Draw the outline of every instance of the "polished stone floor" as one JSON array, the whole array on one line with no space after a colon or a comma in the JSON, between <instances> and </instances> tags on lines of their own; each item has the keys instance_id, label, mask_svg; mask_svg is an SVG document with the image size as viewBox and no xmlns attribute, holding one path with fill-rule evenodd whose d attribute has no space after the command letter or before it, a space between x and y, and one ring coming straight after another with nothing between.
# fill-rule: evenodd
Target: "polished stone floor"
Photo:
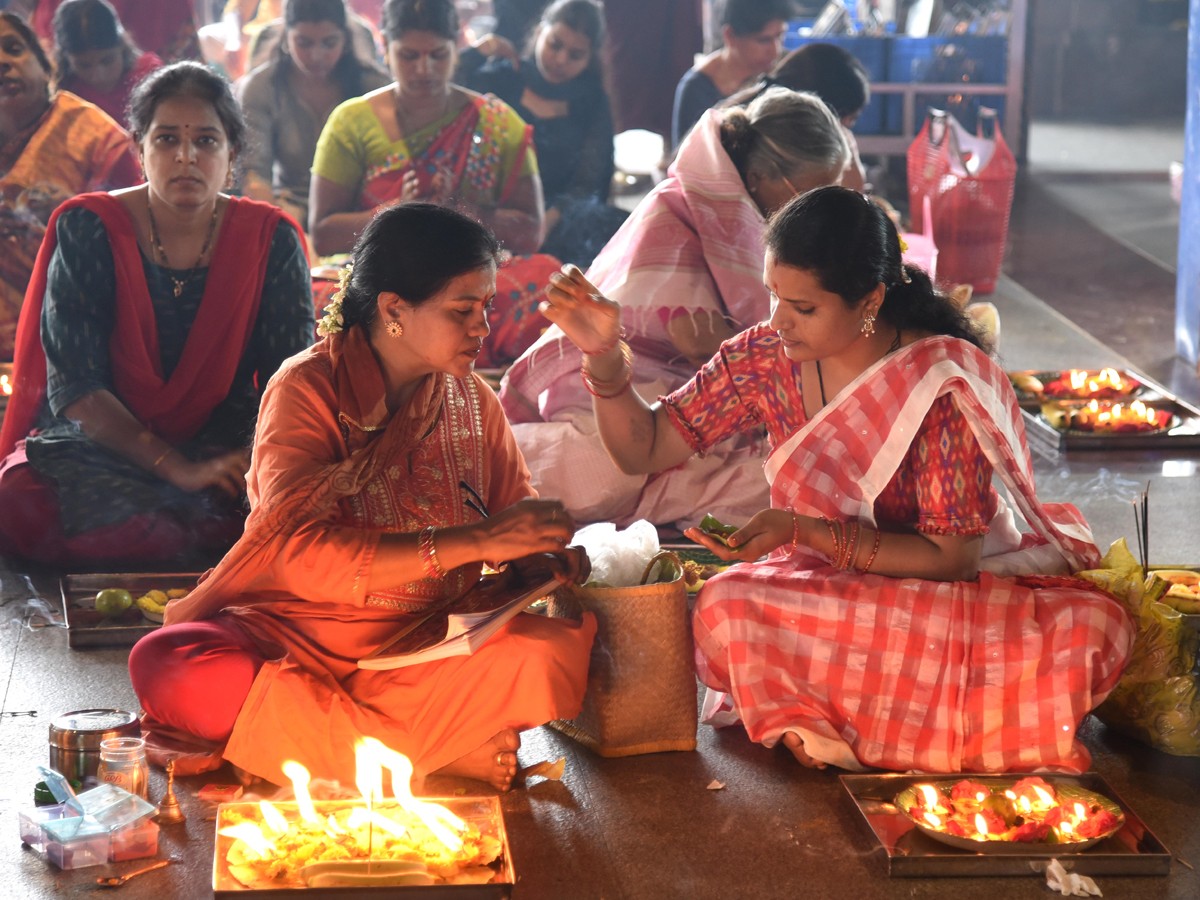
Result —
<instances>
[{"instance_id":1,"label":"polished stone floor","mask_svg":"<svg viewBox=\"0 0 1200 900\"><path fill-rule=\"evenodd\" d=\"M502 798L519 882L512 895L520 900L647 898L984 898L1002 900L1050 895L1040 876L891 878L836 774L801 769L784 753L751 744L737 728L718 732L701 726L697 751L604 760L543 728L527 734L520 755L523 764L566 756L566 775L561 782L537 781ZM1005 274L994 297L1002 318L1001 354L1008 369L1128 365L1195 399L1198 393L1195 372L1171 358L1174 274L1154 253L1120 232L1122 211L1135 206L1106 173L1037 165L1020 184ZM9 568L0 568L4 628L0 635L0 682L3 686L0 751L0 897L91 897L108 866L61 873L19 845L15 811L29 802L37 764L47 760L47 728L52 716L67 710L101 706L135 708L122 649L69 650L62 627L36 627L55 606L55 580L44 575L31 582ZM1200 481L1194 476L1200 450L1163 448L1145 451L1034 453L1039 489L1045 500L1069 500L1084 509L1102 546L1133 533L1132 502L1150 482L1151 562L1200 564ZM1200 760L1166 756L1113 733L1092 719L1082 732L1098 773L1175 855L1166 876L1098 875L1105 897L1196 898L1200 888ZM163 831L159 854L177 861L120 888L125 898L199 898L210 896L213 841L211 810L194 796L201 784L230 777L219 775L180 780L177 791L189 819ZM1144 166L1119 181L1141 197L1166 197L1166 171ZM1157 212L1169 222L1173 209L1160 198ZM163 778L154 774L152 799L162 794ZM464 786L446 782L446 794Z\"/></svg>"}]
</instances>

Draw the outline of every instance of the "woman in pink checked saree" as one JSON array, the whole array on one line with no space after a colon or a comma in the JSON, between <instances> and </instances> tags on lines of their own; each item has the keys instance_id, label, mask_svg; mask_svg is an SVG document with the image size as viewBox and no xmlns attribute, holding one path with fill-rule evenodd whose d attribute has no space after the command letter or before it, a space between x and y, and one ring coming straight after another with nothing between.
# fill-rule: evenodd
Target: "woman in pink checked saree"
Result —
<instances>
[{"instance_id":1,"label":"woman in pink checked saree","mask_svg":"<svg viewBox=\"0 0 1200 900\"><path fill-rule=\"evenodd\" d=\"M776 87L743 109L707 112L682 145L666 179L647 196L588 269L588 279L619 304L630 343L640 360L633 388L649 398L681 386L724 340L768 314L768 295L762 283L764 219L799 191L837 181L849 153L836 118L816 97ZM767 499L761 468L764 450L759 434L745 435L686 466L649 477L631 477L616 471L598 443L590 396L576 378L583 357L559 328L550 328L508 369L500 399L540 492L560 499L578 520L628 523L642 518L661 524L693 522L698 509L733 517L750 514Z\"/></svg>"},{"instance_id":2,"label":"woman in pink checked saree","mask_svg":"<svg viewBox=\"0 0 1200 900\"><path fill-rule=\"evenodd\" d=\"M588 353L585 372L605 445L624 470L658 470L761 422L774 449L766 466L772 505L753 516L722 546L693 528L687 534L738 565L707 581L693 616L698 673L711 690L705 720L718 725L741 721L752 739L770 746L781 741L804 764L957 772L1087 768L1090 756L1074 737L1080 721L1114 687L1129 654L1134 628L1117 602L1069 573L1096 565L1099 557L1085 522L1073 507L1038 502L1016 401L1004 373L985 353L970 326L913 266L901 266L898 235L882 211L851 190L824 187L791 201L768 225L765 281L772 294L772 318L729 340L691 382L650 408L625 389L632 369L615 338L619 311L566 276L556 278L547 313ZM1011 505L993 487L994 474L1007 491Z\"/></svg>"}]
</instances>

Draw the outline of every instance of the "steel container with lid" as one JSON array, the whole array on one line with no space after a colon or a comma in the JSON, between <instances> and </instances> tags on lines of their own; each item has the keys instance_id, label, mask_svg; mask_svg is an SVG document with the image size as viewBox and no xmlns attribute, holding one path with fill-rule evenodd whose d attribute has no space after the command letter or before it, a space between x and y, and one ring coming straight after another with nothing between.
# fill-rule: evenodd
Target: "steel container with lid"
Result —
<instances>
[{"instance_id":1,"label":"steel container with lid","mask_svg":"<svg viewBox=\"0 0 1200 900\"><path fill-rule=\"evenodd\" d=\"M62 714L54 719L49 728L49 747L50 767L68 778L82 782L87 778L96 776L100 760L100 742L107 739L125 737L139 737L141 733L139 721L135 713L118 709L85 709Z\"/></svg>"}]
</instances>

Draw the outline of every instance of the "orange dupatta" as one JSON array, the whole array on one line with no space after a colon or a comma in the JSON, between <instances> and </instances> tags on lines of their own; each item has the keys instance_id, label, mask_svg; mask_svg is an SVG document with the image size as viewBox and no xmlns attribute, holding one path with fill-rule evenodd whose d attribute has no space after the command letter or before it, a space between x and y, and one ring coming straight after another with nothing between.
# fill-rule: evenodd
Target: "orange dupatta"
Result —
<instances>
[{"instance_id":1,"label":"orange dupatta","mask_svg":"<svg viewBox=\"0 0 1200 900\"><path fill-rule=\"evenodd\" d=\"M206 619L229 606L242 606L277 599L269 583L264 583L262 560L279 553L291 535L304 525L319 519L343 498L359 493L376 472L376 467L418 440L431 429L441 412L444 395L442 376L428 377L411 401L421 412L415 416L392 416L376 438L374 428L349 428L349 456L314 471L306 478L295 483L271 485L249 515L243 536L187 597L169 605L166 624ZM338 419L355 424L381 421L386 415L382 397L360 389L379 380L378 365L360 328L353 328L326 338L292 360L302 360L315 353L328 355L335 394L342 409ZM260 463L257 453L251 465L256 471ZM276 377L287 372L287 363Z\"/></svg>"}]
</instances>

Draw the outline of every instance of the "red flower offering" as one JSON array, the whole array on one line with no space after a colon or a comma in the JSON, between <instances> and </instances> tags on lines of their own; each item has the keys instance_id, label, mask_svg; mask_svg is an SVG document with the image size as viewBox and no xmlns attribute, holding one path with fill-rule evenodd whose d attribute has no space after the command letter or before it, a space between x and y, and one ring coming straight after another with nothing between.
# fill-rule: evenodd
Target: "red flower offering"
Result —
<instances>
[{"instance_id":1,"label":"red flower offering","mask_svg":"<svg viewBox=\"0 0 1200 900\"><path fill-rule=\"evenodd\" d=\"M1037 775L1014 780L994 779L983 780L965 779L953 783L915 784L896 797L896 805L909 816L918 828L930 836L954 846L981 851L1002 845L1052 845L1066 852L1085 848L1116 832L1125 822L1119 806L1106 798L1069 784L1058 787Z\"/></svg>"},{"instance_id":2,"label":"red flower offering","mask_svg":"<svg viewBox=\"0 0 1200 900\"><path fill-rule=\"evenodd\" d=\"M1120 402L1093 399L1081 406L1066 409L1063 413L1065 427L1070 430L1094 433L1119 434L1160 432L1171 427L1173 415L1170 411L1149 406L1139 400Z\"/></svg>"},{"instance_id":3,"label":"red flower offering","mask_svg":"<svg viewBox=\"0 0 1200 900\"><path fill-rule=\"evenodd\" d=\"M1042 396L1047 399L1070 399L1079 400L1127 398L1135 393L1142 385L1139 381L1112 368L1105 368L1098 371L1081 370L1073 369L1061 372L1059 377L1048 382L1044 386Z\"/></svg>"}]
</instances>

